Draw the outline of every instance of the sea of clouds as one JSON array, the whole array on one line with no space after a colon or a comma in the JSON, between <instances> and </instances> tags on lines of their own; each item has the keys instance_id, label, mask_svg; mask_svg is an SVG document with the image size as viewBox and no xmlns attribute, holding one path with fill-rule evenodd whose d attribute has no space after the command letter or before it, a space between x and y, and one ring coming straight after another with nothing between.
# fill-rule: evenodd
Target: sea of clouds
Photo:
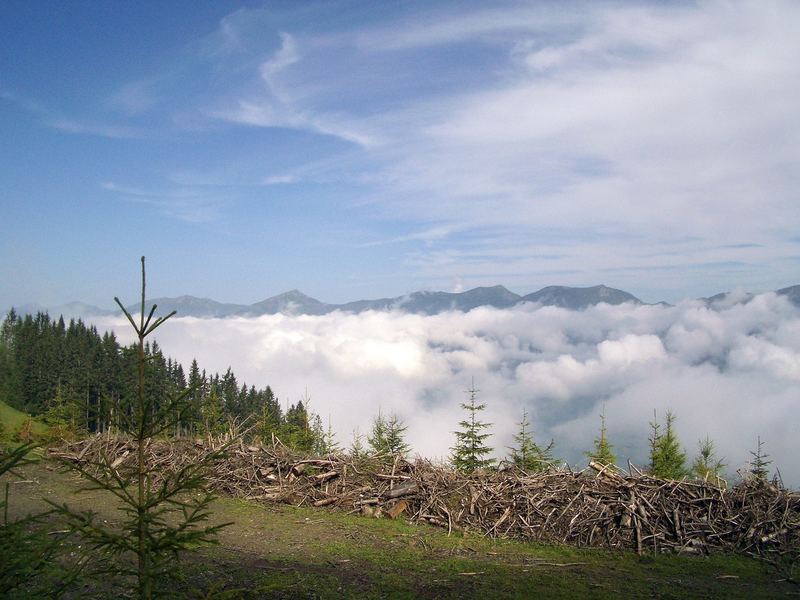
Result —
<instances>
[{"instance_id":1,"label":"sea of clouds","mask_svg":"<svg viewBox=\"0 0 800 600\"><path fill-rule=\"evenodd\" d=\"M378 410L399 415L408 425L407 437L415 452L430 458L446 458L464 412L460 406L473 379L492 431L496 457L504 457L526 409L538 442L554 439L556 455L579 467L598 432L600 411L605 407L609 433L620 463L647 464L648 422L671 409L677 416L677 434L692 459L700 439L710 435L731 476L746 463L759 435L787 484L797 487L800 481L798 429L800 422L800 309L774 293L765 293L743 304L730 300L710 308L700 301L687 301L675 306L598 305L580 312L531 304L504 310L485 308L427 316L398 312L334 313L322 316L288 315L220 319L172 318L156 335L164 351L187 366L194 357L206 370L224 372L230 365L240 380L261 387L269 384L283 402L295 402L308 393L312 410L330 420L340 442L348 445L356 428L365 434ZM105 317L91 320L104 329L114 329L124 343L133 340L123 318Z\"/></svg>"}]
</instances>

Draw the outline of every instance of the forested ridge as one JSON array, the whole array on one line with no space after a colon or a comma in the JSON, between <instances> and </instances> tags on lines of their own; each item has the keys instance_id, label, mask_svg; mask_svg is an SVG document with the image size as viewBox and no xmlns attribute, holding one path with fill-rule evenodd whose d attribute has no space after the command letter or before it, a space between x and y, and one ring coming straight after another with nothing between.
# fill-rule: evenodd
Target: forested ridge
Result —
<instances>
[{"instance_id":1,"label":"forested ridge","mask_svg":"<svg viewBox=\"0 0 800 600\"><path fill-rule=\"evenodd\" d=\"M96 327L75 319L65 322L64 318L53 319L45 312L20 317L12 308L0 327L0 395L9 405L49 422L79 432L101 432L118 428L121 415L129 414L136 391L136 346L120 344L113 332L99 333ZM207 373L194 359L187 371L178 361L164 354L157 343L145 344L147 361L146 392L152 398L156 413L162 399L174 396L187 389L191 409L174 425L172 434L177 436L215 434L225 431L231 422L248 423L255 435L268 439L274 432L285 443L301 451L322 451L327 439L320 417L308 411L308 401L299 400L284 411L270 386L260 389L239 381L230 367L223 374Z\"/></svg>"}]
</instances>

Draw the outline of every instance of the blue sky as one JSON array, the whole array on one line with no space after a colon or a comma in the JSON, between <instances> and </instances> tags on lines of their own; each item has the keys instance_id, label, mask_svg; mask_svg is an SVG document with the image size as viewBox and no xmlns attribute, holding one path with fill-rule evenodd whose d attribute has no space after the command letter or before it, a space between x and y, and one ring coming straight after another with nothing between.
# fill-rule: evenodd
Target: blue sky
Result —
<instances>
[{"instance_id":1,"label":"blue sky","mask_svg":"<svg viewBox=\"0 0 800 600\"><path fill-rule=\"evenodd\" d=\"M0 13L0 306L37 302L50 305L78 299L109 307L113 296L135 297L139 255L147 254L153 294L209 296L222 301L250 303L295 287L328 302L404 294L419 289L454 290L498 283L525 294L547 285L613 285L651 301L705 295L729 289L769 290L800 283L800 62L800 6L795 2L576 3L152 2L5 2Z\"/></svg>"}]
</instances>

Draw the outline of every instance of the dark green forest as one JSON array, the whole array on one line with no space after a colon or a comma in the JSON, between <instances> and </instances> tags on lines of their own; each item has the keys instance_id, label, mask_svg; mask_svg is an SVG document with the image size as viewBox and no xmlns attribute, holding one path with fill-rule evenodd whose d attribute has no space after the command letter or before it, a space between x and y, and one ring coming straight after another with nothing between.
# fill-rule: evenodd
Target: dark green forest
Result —
<instances>
[{"instance_id":1,"label":"dark green forest","mask_svg":"<svg viewBox=\"0 0 800 600\"><path fill-rule=\"evenodd\" d=\"M0 397L13 407L42 419L49 424L76 433L113 431L119 428L121 417L130 413L136 393L136 347L121 345L113 332L99 333L95 326L86 324L81 320L51 319L47 313L19 316L12 308L0 327ZM230 367L223 373L207 373L194 359L187 372L179 362L164 354L157 342L145 346L147 361L146 392L152 399L155 413L164 399L172 397L187 389L191 408L171 429L174 436L216 435L226 432L233 423L250 428L252 435L268 441L274 433L286 444L300 451L324 452L328 435L323 431L321 419L309 411L308 401L300 400L283 410L270 386L260 389L239 381Z\"/></svg>"}]
</instances>

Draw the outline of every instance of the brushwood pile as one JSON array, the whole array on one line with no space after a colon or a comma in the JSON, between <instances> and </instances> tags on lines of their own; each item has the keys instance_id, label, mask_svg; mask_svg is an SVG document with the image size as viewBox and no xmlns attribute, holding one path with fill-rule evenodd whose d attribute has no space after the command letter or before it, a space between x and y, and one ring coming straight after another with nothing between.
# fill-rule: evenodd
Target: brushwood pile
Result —
<instances>
[{"instance_id":1,"label":"brushwood pile","mask_svg":"<svg viewBox=\"0 0 800 600\"><path fill-rule=\"evenodd\" d=\"M718 550L777 558L800 555L800 494L766 481L745 481L729 489L708 481L662 480L634 470L628 473L593 463L583 471L557 469L531 474L510 468L481 471L467 475L422 459L410 461L400 457L353 457L344 453L312 458L299 456L275 440L270 445L249 445L237 440L207 474L208 485L219 494L269 503L286 503L298 506L330 507L371 517L398 518L435 525L453 532L474 532L485 536L568 544L573 546L630 549L638 552L707 554ZM136 444L125 438L101 434L75 442L65 443L49 452L63 460L82 463L89 468L101 464L112 466L120 477L131 477L136 467ZM145 451L153 485L217 450L224 440L149 440Z\"/></svg>"}]
</instances>

